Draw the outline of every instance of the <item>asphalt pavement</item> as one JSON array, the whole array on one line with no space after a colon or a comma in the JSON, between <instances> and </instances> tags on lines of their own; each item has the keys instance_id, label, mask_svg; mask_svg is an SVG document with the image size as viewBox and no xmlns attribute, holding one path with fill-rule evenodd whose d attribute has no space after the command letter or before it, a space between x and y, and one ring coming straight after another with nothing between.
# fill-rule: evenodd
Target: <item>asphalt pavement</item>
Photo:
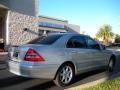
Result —
<instances>
[{"instance_id":1,"label":"asphalt pavement","mask_svg":"<svg viewBox=\"0 0 120 90\"><path fill-rule=\"evenodd\" d=\"M24 77L17 76L9 72L6 67L5 61L7 60L7 56L5 55L0 55L0 90L63 90L63 88L60 88L56 86L53 82L54 81L42 79L24 78ZM116 63L115 69L113 73L108 73L105 69L97 70L96 70L82 74L79 75L75 77L75 79L71 85L65 88L66 89L70 90L69 89L69 88L77 86L91 82L93 82L93 81L101 79L105 77L108 77L108 79L112 79L110 77L115 74L120 72L120 57L119 57ZM120 76L115 76L118 77Z\"/></svg>"}]
</instances>

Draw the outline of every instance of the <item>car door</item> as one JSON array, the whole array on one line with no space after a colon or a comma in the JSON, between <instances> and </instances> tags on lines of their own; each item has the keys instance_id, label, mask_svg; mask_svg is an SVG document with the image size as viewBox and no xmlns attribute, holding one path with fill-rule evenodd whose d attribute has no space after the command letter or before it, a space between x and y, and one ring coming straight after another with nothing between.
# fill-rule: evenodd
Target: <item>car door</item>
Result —
<instances>
[{"instance_id":1,"label":"car door","mask_svg":"<svg viewBox=\"0 0 120 90\"><path fill-rule=\"evenodd\" d=\"M112 54L113 54L113 51L111 51L107 49L106 49L105 45L100 44L101 50L102 56L103 54L102 59L104 60L104 64L107 65L108 65L108 63Z\"/></svg>"},{"instance_id":2,"label":"car door","mask_svg":"<svg viewBox=\"0 0 120 90\"><path fill-rule=\"evenodd\" d=\"M89 55L87 54L90 54L86 51L89 51L85 48L88 47L86 45L86 41L84 37L85 36L74 36L71 38L70 39L67 44L67 47L69 51L68 53L71 53L73 59L72 59L74 63L75 61L77 68L78 71L83 71L81 70L89 69L87 68L91 65L88 60L89 60Z\"/></svg>"},{"instance_id":3,"label":"car door","mask_svg":"<svg viewBox=\"0 0 120 90\"><path fill-rule=\"evenodd\" d=\"M89 37L86 38L87 46L87 51L89 54L89 60L91 64L91 69L93 67L97 67L105 65L106 61L105 63L106 56L105 58L105 52L104 54L102 49L101 51L101 48L99 44L93 39Z\"/></svg>"}]
</instances>

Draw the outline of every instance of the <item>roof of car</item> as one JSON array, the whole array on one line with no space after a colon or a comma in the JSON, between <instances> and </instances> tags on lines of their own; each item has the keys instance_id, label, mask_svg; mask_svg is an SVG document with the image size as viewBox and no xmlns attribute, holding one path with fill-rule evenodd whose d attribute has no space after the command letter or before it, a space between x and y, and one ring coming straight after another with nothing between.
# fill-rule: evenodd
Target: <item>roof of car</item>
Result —
<instances>
[{"instance_id":1,"label":"roof of car","mask_svg":"<svg viewBox=\"0 0 120 90\"><path fill-rule=\"evenodd\" d=\"M82 36L91 37L89 36L84 34L74 33L51 33L47 35L78 35Z\"/></svg>"}]
</instances>

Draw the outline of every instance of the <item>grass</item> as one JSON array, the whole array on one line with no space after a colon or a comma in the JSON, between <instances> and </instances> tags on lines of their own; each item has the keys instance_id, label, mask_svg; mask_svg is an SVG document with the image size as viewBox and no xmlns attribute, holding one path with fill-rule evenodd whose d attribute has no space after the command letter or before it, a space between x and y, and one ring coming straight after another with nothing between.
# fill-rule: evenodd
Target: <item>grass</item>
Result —
<instances>
[{"instance_id":1,"label":"grass","mask_svg":"<svg viewBox=\"0 0 120 90\"><path fill-rule=\"evenodd\" d=\"M98 85L87 88L81 90L120 90L120 77L113 80L109 80L103 83L99 84Z\"/></svg>"}]
</instances>

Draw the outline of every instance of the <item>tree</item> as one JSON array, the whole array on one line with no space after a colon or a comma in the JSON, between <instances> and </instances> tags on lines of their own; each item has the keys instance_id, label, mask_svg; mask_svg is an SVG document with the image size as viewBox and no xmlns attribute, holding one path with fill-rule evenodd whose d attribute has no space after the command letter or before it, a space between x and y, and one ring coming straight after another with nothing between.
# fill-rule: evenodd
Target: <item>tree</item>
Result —
<instances>
[{"instance_id":1,"label":"tree","mask_svg":"<svg viewBox=\"0 0 120 90\"><path fill-rule=\"evenodd\" d=\"M120 35L118 34L116 34L115 41L115 43L120 43Z\"/></svg>"},{"instance_id":2,"label":"tree","mask_svg":"<svg viewBox=\"0 0 120 90\"><path fill-rule=\"evenodd\" d=\"M114 33L112 31L112 27L110 25L106 24L102 26L98 32L97 31L96 38L99 40L101 38L104 44L109 44L112 40L114 36Z\"/></svg>"}]
</instances>

